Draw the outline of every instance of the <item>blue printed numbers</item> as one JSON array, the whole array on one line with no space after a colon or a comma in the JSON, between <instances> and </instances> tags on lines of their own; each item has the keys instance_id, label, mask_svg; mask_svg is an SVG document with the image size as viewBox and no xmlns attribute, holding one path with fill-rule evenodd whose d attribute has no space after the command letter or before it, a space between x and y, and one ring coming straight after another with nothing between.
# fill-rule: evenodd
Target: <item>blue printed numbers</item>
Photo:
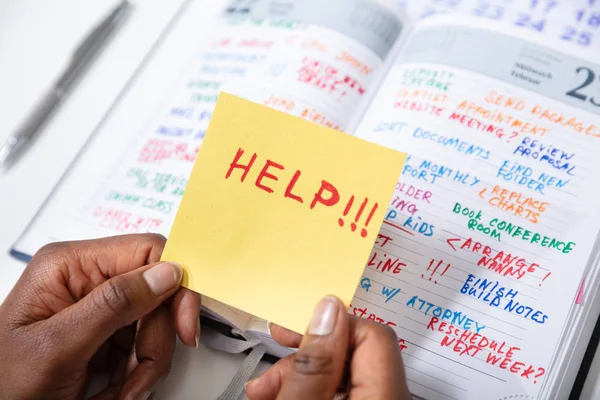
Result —
<instances>
[{"instance_id":1,"label":"blue printed numbers","mask_svg":"<svg viewBox=\"0 0 600 400\"><path fill-rule=\"evenodd\" d=\"M534 19L532 15L525 13L520 13L516 21L515 20L515 25L519 26L533 29L539 32L543 32L545 27L546 21L545 19L540 19L538 20Z\"/></svg>"},{"instance_id":2,"label":"blue printed numbers","mask_svg":"<svg viewBox=\"0 0 600 400\"><path fill-rule=\"evenodd\" d=\"M547 14L559 4L556 0L547 0L543 1L537 0L531 0L530 7L533 10L540 10L544 13Z\"/></svg>"},{"instance_id":3,"label":"blue printed numbers","mask_svg":"<svg viewBox=\"0 0 600 400\"><path fill-rule=\"evenodd\" d=\"M576 28L571 26L566 26L563 33L560 37L563 40L573 42L579 45L584 46L588 46L592 43L593 34L587 31L581 31Z\"/></svg>"},{"instance_id":4,"label":"blue printed numbers","mask_svg":"<svg viewBox=\"0 0 600 400\"><path fill-rule=\"evenodd\" d=\"M477 5L473 12L475 15L495 20L499 20L503 17L504 13L504 7L497 5L492 4L492 2L488 1L483 1L481 0L477 2Z\"/></svg>"},{"instance_id":5,"label":"blue printed numbers","mask_svg":"<svg viewBox=\"0 0 600 400\"><path fill-rule=\"evenodd\" d=\"M575 23L571 26L566 26L560 38L563 40L573 42L582 46L589 46L594 38L594 34L587 29L598 29L600 26L600 12L595 12L591 9L581 9L576 12L575 17ZM595 2L595 0L590 0L590 6L593 6L592 1Z\"/></svg>"},{"instance_id":6,"label":"blue printed numbers","mask_svg":"<svg viewBox=\"0 0 600 400\"><path fill-rule=\"evenodd\" d=\"M578 23L582 23L587 26L591 28L596 28L600 27L600 12L591 12L588 10L582 9L577 11L576 15L576 19Z\"/></svg>"}]
</instances>

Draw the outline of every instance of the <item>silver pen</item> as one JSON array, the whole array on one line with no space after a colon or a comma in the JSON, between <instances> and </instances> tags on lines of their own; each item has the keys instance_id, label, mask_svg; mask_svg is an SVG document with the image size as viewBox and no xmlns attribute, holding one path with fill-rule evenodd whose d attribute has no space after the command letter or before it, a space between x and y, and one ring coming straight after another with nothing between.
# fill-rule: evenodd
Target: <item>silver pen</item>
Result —
<instances>
[{"instance_id":1,"label":"silver pen","mask_svg":"<svg viewBox=\"0 0 600 400\"><path fill-rule=\"evenodd\" d=\"M22 123L16 131L9 136L5 143L0 149L0 168L7 169L12 166L40 131L42 126L59 104L84 70L128 12L131 5L127 0L123 0L99 25L92 30L74 52L67 68L49 91L42 97L37 105Z\"/></svg>"}]
</instances>

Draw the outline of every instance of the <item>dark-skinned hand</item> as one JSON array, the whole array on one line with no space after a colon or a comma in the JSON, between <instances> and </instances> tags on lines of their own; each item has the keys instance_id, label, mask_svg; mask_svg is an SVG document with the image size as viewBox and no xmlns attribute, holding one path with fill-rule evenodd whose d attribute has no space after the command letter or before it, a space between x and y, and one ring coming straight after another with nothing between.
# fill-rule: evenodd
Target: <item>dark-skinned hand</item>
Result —
<instances>
[{"instance_id":1,"label":"dark-skinned hand","mask_svg":"<svg viewBox=\"0 0 600 400\"><path fill-rule=\"evenodd\" d=\"M398 338L391 328L374 322L349 316L343 303L335 297L327 296L321 300L315 309L309 326L304 337L275 325L271 326L271 335L281 344L288 347L299 348L297 352L282 359L261 376L246 385L246 394L250 400L290 400L294 399L331 400L342 390L351 400L407 400L411 398L407 387L404 368L398 345Z\"/></svg>"},{"instance_id":2,"label":"dark-skinned hand","mask_svg":"<svg viewBox=\"0 0 600 400\"><path fill-rule=\"evenodd\" d=\"M124 399L147 399L154 387L167 373L175 347L176 333L187 346L197 347L200 333L199 318L201 300L198 294L180 287L182 271L178 265L158 262L166 240L161 235L129 235L104 239L51 244L41 249L29 263L16 285L0 307L0 398L5 399L81 399L85 391L91 371L111 371L112 377L109 384L94 400Z\"/></svg>"}]
</instances>

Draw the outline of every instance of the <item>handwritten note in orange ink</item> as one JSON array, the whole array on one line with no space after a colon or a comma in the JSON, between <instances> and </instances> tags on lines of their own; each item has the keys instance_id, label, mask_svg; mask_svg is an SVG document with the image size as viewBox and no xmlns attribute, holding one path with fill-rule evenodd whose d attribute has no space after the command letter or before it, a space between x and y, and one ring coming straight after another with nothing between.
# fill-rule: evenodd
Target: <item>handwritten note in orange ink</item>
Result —
<instances>
[{"instance_id":1,"label":"handwritten note in orange ink","mask_svg":"<svg viewBox=\"0 0 600 400\"><path fill-rule=\"evenodd\" d=\"M163 254L163 259L178 262L185 268L184 286L236 308L301 333L305 331L315 305L323 295L334 294L349 305L361 276L405 161L404 154L222 92L219 98L204 141L195 164Z\"/></svg>"}]
</instances>

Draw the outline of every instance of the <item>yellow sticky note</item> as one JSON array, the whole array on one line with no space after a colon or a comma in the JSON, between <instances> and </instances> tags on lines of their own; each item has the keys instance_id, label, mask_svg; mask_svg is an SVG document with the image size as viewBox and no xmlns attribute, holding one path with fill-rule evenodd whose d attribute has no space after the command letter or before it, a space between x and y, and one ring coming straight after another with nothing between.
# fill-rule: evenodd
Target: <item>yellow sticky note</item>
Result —
<instances>
[{"instance_id":1,"label":"yellow sticky note","mask_svg":"<svg viewBox=\"0 0 600 400\"><path fill-rule=\"evenodd\" d=\"M300 333L307 328L314 307L324 295L333 294L349 305L358 284L406 158L404 154L222 92L219 98L188 183L162 258L180 263L185 270L183 286L236 308Z\"/></svg>"}]
</instances>

